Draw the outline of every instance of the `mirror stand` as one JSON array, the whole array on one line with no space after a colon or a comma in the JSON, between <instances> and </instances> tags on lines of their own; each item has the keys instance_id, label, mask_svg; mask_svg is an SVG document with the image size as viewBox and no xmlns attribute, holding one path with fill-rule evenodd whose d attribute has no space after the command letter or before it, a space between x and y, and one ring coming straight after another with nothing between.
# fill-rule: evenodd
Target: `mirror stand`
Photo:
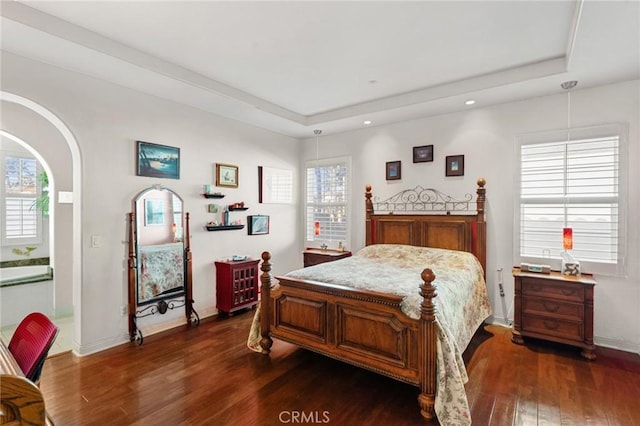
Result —
<instances>
[{"instance_id":1,"label":"mirror stand","mask_svg":"<svg viewBox=\"0 0 640 426\"><path fill-rule=\"evenodd\" d=\"M143 342L143 335L137 324L137 319L157 314L164 314L168 311L184 306L187 324L199 325L200 321L199 315L193 307L194 301L192 295L192 255L190 247L189 213L185 213L183 237L179 249L183 249L183 266L184 286L178 289L166 291L154 297L152 301L140 304L140 290L138 286L142 279L139 275L143 267L140 257L142 252L138 242L136 215L135 211L128 214L129 228L128 261L128 301L129 331L130 341L136 341L140 346ZM175 253L176 249L175 244L168 244L164 251L171 250ZM158 253L163 253L154 246L150 246ZM134 209L136 204L140 196L134 202Z\"/></svg>"}]
</instances>

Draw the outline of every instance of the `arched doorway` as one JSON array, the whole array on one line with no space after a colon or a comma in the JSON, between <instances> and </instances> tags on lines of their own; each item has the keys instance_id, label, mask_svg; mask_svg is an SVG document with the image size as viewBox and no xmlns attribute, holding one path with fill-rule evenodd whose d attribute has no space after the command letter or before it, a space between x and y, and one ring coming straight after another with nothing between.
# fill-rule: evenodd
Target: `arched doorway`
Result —
<instances>
[{"instance_id":1,"label":"arched doorway","mask_svg":"<svg viewBox=\"0 0 640 426\"><path fill-rule=\"evenodd\" d=\"M57 215L52 227L56 228L60 227L66 231L56 234L54 244L64 244L62 250L54 249L58 254L55 260L57 264L56 268L62 273L62 279L71 281L71 293L69 302L65 304L71 307L73 319L73 336L72 349L77 351L82 342L81 323L81 278L82 274L81 255L81 202L82 198L81 185L81 158L78 143L69 128L52 112L43 106L24 97L0 90L0 100L3 104L3 130L26 141L35 139L26 135L35 130L47 128L53 138L65 144L68 165L70 165L70 172L66 184L71 190L51 194L57 203L63 202L71 205L66 207L64 214ZM44 163L52 163L43 149L36 149L43 157ZM55 154L51 154L51 160L58 159L60 150ZM55 165L50 172L53 177L56 173Z\"/></svg>"}]
</instances>

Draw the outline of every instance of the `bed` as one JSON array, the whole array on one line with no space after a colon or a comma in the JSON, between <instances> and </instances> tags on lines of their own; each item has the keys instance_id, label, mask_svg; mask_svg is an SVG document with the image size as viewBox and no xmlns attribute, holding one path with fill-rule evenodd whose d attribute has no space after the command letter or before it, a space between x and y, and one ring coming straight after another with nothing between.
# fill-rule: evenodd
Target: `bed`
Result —
<instances>
[{"instance_id":1,"label":"bed","mask_svg":"<svg viewBox=\"0 0 640 426\"><path fill-rule=\"evenodd\" d=\"M418 188L399 193L383 202L372 202L371 186L367 186L365 194L366 218L366 246L352 257L291 272L272 281L270 252L262 253L261 300L254 328L259 326L260 336L254 340L254 348L269 354L274 337L351 364L406 382L419 388L418 403L422 416L429 421L437 416L441 424L470 424L470 414L464 390L467 375L461 355L475 331L491 313L483 275L486 267L485 179L479 179L475 199L456 200L435 190ZM473 277L473 283L461 284L460 273ZM469 316L451 315L451 310L474 312ZM438 306L437 292L441 293L442 305ZM454 293L456 287L464 288L462 292ZM378 289L369 288L375 280Z\"/></svg>"}]
</instances>

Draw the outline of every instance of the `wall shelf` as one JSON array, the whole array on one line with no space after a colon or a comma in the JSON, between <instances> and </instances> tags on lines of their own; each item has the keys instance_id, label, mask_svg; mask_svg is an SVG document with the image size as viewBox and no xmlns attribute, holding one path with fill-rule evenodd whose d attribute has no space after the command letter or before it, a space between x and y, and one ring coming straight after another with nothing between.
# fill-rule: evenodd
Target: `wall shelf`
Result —
<instances>
[{"instance_id":1,"label":"wall shelf","mask_svg":"<svg viewBox=\"0 0 640 426\"><path fill-rule=\"evenodd\" d=\"M245 225L220 225L216 226L206 226L207 231L215 231L228 230L232 230L243 229Z\"/></svg>"},{"instance_id":2,"label":"wall shelf","mask_svg":"<svg viewBox=\"0 0 640 426\"><path fill-rule=\"evenodd\" d=\"M205 194L201 194L206 198L211 199L220 199L225 197L225 195L223 194L213 194L203 193Z\"/></svg>"},{"instance_id":3,"label":"wall shelf","mask_svg":"<svg viewBox=\"0 0 640 426\"><path fill-rule=\"evenodd\" d=\"M228 207L229 211L243 211L248 210L248 207Z\"/></svg>"}]
</instances>

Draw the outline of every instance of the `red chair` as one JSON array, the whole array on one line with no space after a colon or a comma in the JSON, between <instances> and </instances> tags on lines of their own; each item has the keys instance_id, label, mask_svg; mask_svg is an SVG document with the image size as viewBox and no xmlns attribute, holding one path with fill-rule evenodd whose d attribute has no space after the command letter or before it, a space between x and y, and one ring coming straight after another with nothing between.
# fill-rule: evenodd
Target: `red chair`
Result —
<instances>
[{"instance_id":1,"label":"red chair","mask_svg":"<svg viewBox=\"0 0 640 426\"><path fill-rule=\"evenodd\" d=\"M10 341L8 348L26 377L31 381L36 384L38 383L43 366L49 350L58 334L59 328L46 316L41 313L36 312L28 315L19 324Z\"/></svg>"}]
</instances>

